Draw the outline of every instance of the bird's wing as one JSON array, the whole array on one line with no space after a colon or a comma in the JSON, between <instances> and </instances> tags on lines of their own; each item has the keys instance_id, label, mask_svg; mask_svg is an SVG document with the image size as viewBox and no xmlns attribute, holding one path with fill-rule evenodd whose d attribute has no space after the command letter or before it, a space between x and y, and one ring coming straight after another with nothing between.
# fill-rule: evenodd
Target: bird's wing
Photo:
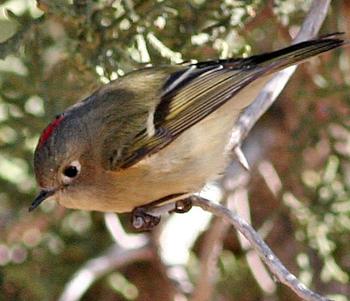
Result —
<instances>
[{"instance_id":1,"label":"bird's wing","mask_svg":"<svg viewBox=\"0 0 350 301\"><path fill-rule=\"evenodd\" d=\"M343 40L332 38L327 37L300 43L274 52L250 57L246 59L230 60L222 60L191 64L185 69L172 73L164 85L160 101L152 114L152 131L148 125L134 137L129 145L119 156L112 169L123 169L131 166L145 157L158 151L173 141L183 132L209 115L254 80L260 77L301 62L308 58L342 45Z\"/></svg>"}]
</instances>

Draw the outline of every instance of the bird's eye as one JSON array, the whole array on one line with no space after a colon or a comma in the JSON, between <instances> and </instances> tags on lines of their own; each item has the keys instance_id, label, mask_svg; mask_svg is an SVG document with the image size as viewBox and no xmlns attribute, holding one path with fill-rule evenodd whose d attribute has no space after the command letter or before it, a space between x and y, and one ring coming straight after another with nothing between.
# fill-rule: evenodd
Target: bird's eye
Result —
<instances>
[{"instance_id":1,"label":"bird's eye","mask_svg":"<svg viewBox=\"0 0 350 301\"><path fill-rule=\"evenodd\" d=\"M78 161L74 161L69 164L69 165L65 167L62 173L63 173L63 180L66 184L70 183L73 179L79 175L81 167L80 163Z\"/></svg>"},{"instance_id":2,"label":"bird's eye","mask_svg":"<svg viewBox=\"0 0 350 301\"><path fill-rule=\"evenodd\" d=\"M64 171L64 175L70 178L74 178L78 173L78 170L76 166L69 166L67 167L66 167Z\"/></svg>"}]
</instances>

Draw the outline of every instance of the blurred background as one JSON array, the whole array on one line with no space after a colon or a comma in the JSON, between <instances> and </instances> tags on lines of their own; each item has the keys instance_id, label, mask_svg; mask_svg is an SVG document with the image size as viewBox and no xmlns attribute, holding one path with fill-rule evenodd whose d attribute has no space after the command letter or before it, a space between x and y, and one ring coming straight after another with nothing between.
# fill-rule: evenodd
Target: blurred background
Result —
<instances>
[{"instance_id":1,"label":"blurred background","mask_svg":"<svg viewBox=\"0 0 350 301\"><path fill-rule=\"evenodd\" d=\"M183 215L170 215L153 232L138 234L133 231L128 216L65 209L53 202L47 201L33 213L28 214L28 208L37 191L32 168L33 151L41 131L53 117L70 105L90 94L99 86L147 64L171 64L193 59L200 60L250 55L273 50L288 45L297 32L311 4L311 0L185 0L0 0L0 300L103 300L206 301L300 300L287 288L275 283L257 256L232 228L198 209ZM224 200L249 220L289 269L311 288L338 301L350 300L350 122L349 118L350 90L350 48L331 52L300 66L278 101L257 124L243 147L251 166L250 174L233 162L224 178L203 191L209 197ZM332 3L320 34L342 31L350 34L350 1L332 1Z\"/></svg>"}]
</instances>

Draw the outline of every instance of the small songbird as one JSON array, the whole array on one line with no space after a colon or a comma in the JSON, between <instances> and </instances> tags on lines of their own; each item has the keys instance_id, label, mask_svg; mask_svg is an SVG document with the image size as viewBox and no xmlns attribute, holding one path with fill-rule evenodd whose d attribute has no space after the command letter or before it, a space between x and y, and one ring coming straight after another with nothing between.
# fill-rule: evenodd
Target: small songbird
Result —
<instances>
[{"instance_id":1,"label":"small songbird","mask_svg":"<svg viewBox=\"0 0 350 301\"><path fill-rule=\"evenodd\" d=\"M68 109L53 120L42 133L35 151L34 160L35 175L41 191L29 209L34 210L44 199L53 198L65 207L100 211L127 212L158 200L173 200L200 191L204 184L222 173L228 161L226 146L235 121L242 110L252 102L262 88L275 72L292 65L298 64L309 58L343 45L344 41L335 34L293 45L283 49L246 58L231 59L145 68L131 72L123 77L103 86L87 98Z\"/></svg>"}]
</instances>

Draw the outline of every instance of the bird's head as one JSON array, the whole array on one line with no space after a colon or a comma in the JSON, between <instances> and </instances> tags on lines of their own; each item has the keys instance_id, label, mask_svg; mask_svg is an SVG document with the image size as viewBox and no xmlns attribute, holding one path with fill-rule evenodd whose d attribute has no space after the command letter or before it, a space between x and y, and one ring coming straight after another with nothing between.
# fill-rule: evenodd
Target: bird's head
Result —
<instances>
[{"instance_id":1,"label":"bird's head","mask_svg":"<svg viewBox=\"0 0 350 301\"><path fill-rule=\"evenodd\" d=\"M89 164L92 154L88 152L90 143L88 133L81 119L76 117L68 112L60 115L48 125L42 133L36 148L34 156L34 168L36 179L40 187L40 192L33 202L29 210L34 210L43 200L53 197L59 201L68 197L71 198L74 193L80 190L90 182L89 178L93 175L92 164Z\"/></svg>"}]
</instances>

